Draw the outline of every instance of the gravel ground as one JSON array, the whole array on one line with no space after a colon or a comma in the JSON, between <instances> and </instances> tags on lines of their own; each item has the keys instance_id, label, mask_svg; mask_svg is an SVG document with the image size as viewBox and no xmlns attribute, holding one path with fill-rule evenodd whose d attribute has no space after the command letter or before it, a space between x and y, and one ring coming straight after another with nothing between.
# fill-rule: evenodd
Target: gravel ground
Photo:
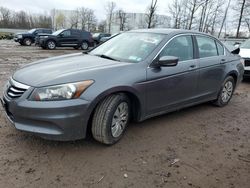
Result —
<instances>
[{"instance_id":1,"label":"gravel ground","mask_svg":"<svg viewBox=\"0 0 250 188\"><path fill-rule=\"evenodd\" d=\"M33 187L127 187L174 187L249 188L250 178L250 93L250 81L244 81L237 89L230 104L222 109L208 104L204 104L147 120L141 123L131 124L122 140L114 146L108 147L100 144L91 139L72 142L63 142L47 141L35 136L20 132L12 128L4 116L2 107L0 109L0 187ZM18 67L39 59L68 53L81 52L76 50L68 49L50 51L42 50L34 46L28 47L20 46L11 41L0 41L0 90L2 94L2 86L9 77Z\"/></svg>"}]
</instances>

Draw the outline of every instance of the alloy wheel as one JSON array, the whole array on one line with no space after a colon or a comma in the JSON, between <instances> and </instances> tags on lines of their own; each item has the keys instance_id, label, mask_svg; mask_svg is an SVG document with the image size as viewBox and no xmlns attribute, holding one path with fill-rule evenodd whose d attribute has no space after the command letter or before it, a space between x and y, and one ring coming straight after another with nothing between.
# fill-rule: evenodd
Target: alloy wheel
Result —
<instances>
[{"instance_id":1,"label":"alloy wheel","mask_svg":"<svg viewBox=\"0 0 250 188\"><path fill-rule=\"evenodd\" d=\"M227 103L230 99L233 93L233 83L231 81L227 81L224 86L222 91L221 98L224 103Z\"/></svg>"},{"instance_id":2,"label":"alloy wheel","mask_svg":"<svg viewBox=\"0 0 250 188\"><path fill-rule=\"evenodd\" d=\"M125 128L128 121L129 114L129 110L128 105L126 102L121 102L123 103L120 103L115 111L115 112L112 119L112 123L111 130L112 136L116 138L120 136L123 132Z\"/></svg>"}]
</instances>

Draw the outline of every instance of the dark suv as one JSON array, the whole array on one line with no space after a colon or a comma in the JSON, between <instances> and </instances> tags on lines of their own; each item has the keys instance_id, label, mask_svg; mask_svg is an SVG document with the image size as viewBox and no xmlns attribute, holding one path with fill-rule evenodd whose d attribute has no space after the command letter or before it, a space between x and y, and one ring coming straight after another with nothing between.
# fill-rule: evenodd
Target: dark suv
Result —
<instances>
[{"instance_id":1,"label":"dark suv","mask_svg":"<svg viewBox=\"0 0 250 188\"><path fill-rule=\"evenodd\" d=\"M87 50L89 47L94 45L94 41L92 38L91 33L86 31L74 29L63 29L55 32L51 35L40 35L39 38L39 46L40 46L44 49L48 49L52 50L56 48L57 47L73 47L76 49L80 48L83 50Z\"/></svg>"},{"instance_id":2,"label":"dark suv","mask_svg":"<svg viewBox=\"0 0 250 188\"><path fill-rule=\"evenodd\" d=\"M35 38L37 35L42 33L47 34L52 34L52 29L40 28L34 28L36 29L32 29L27 32L21 33L17 33L14 38L14 41L20 43L22 45L30 46L31 44L35 42Z\"/></svg>"}]
</instances>

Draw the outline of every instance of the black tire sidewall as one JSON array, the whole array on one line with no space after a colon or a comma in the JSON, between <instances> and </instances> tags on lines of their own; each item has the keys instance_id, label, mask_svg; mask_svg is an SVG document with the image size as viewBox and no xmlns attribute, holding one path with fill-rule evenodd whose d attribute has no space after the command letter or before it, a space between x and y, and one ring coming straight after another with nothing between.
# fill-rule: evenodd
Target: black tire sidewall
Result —
<instances>
[{"instance_id":1,"label":"black tire sidewall","mask_svg":"<svg viewBox=\"0 0 250 188\"><path fill-rule=\"evenodd\" d=\"M81 49L84 50L88 50L89 46L88 42L84 41L83 41L81 45ZM86 48L88 49L84 49L83 46L84 43L86 43L88 47Z\"/></svg>"}]
</instances>

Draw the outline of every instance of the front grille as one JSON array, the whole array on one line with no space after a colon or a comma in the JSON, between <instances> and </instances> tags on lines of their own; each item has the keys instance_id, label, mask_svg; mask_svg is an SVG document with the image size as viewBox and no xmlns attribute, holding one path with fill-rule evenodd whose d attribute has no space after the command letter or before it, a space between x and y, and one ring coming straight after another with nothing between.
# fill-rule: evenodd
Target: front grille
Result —
<instances>
[{"instance_id":1,"label":"front grille","mask_svg":"<svg viewBox=\"0 0 250 188\"><path fill-rule=\"evenodd\" d=\"M7 93L8 97L12 98L16 98L21 97L26 90L26 89L19 88L12 86L11 85L7 91Z\"/></svg>"},{"instance_id":2,"label":"front grille","mask_svg":"<svg viewBox=\"0 0 250 188\"><path fill-rule=\"evenodd\" d=\"M246 66L250 66L250 59L244 59L245 65Z\"/></svg>"},{"instance_id":3,"label":"front grille","mask_svg":"<svg viewBox=\"0 0 250 188\"><path fill-rule=\"evenodd\" d=\"M9 98L14 99L21 97L24 93L29 87L30 86L25 85L15 81L12 79L11 79L7 87L7 89L6 93Z\"/></svg>"}]
</instances>

